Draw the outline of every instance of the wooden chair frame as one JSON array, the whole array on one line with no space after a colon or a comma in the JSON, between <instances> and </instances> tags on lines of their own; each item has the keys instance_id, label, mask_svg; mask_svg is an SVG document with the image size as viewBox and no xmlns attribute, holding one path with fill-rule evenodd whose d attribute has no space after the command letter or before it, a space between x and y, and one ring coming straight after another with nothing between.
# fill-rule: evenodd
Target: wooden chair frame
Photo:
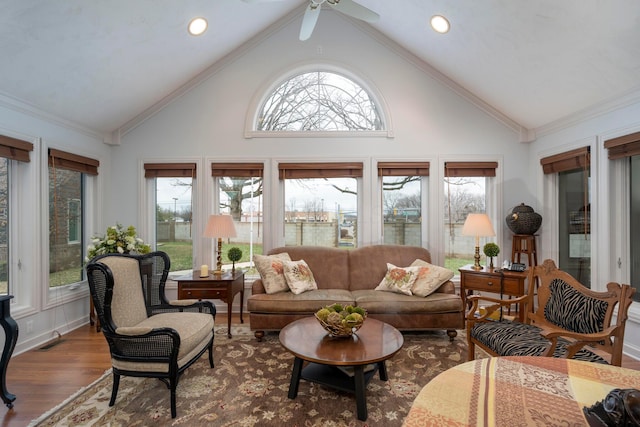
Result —
<instances>
[{"instance_id":1,"label":"wooden chair frame","mask_svg":"<svg viewBox=\"0 0 640 427\"><path fill-rule=\"evenodd\" d=\"M515 299L505 300L484 296L476 295L466 298L472 304L466 315L466 327L468 346L468 360L475 359L475 346L477 345L488 353L494 356L504 356L473 338L472 333L474 326L481 322L492 322L498 312L503 313L510 305L522 302L525 308L525 323L540 328L540 335L549 341L549 345L543 356L552 357L560 339L570 341L566 348L566 358L573 358L578 351L588 346L595 350L601 350L596 354L606 353L610 358L609 364L621 366L625 326L628 315L628 310L633 300L634 289L629 286L611 282L607 284L607 290L602 292L592 290L585 287L567 273L558 269L553 261L548 259L541 264L530 269L528 279L528 294ZM607 306L602 329L594 333L581 333L569 330L549 321L545 314L545 308L551 297L550 283L558 279L569 285L573 289L583 295L605 302ZM480 302L486 302L490 304L481 316L476 316ZM538 305L534 305L536 288L538 293ZM611 324L617 308L615 324Z\"/></svg>"}]
</instances>

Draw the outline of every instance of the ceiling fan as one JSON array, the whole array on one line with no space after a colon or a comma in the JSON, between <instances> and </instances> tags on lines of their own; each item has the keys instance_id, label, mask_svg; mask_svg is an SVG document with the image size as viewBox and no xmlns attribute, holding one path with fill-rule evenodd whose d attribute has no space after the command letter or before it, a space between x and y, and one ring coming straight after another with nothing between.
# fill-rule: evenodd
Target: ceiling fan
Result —
<instances>
[{"instance_id":1,"label":"ceiling fan","mask_svg":"<svg viewBox=\"0 0 640 427\"><path fill-rule=\"evenodd\" d=\"M308 0L309 4L304 14L299 36L300 41L307 40L311 35L316 25L322 4L325 3L342 13L361 20L372 23L377 22L380 16L375 12L357 3L353 0ZM266 0L242 0L248 3L255 3Z\"/></svg>"}]
</instances>

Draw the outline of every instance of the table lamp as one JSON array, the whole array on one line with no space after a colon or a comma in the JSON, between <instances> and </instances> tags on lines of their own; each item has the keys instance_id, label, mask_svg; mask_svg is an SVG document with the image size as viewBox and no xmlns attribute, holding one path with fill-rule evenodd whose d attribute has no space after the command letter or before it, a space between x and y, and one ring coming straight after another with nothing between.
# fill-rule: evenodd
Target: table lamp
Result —
<instances>
[{"instance_id":1,"label":"table lamp","mask_svg":"<svg viewBox=\"0 0 640 427\"><path fill-rule=\"evenodd\" d=\"M204 232L204 237L214 238L218 237L217 252L217 267L213 274L222 274L222 238L236 237L236 232L232 217L229 215L210 215Z\"/></svg>"},{"instance_id":2,"label":"table lamp","mask_svg":"<svg viewBox=\"0 0 640 427\"><path fill-rule=\"evenodd\" d=\"M479 237L486 237L495 236L495 232L493 228L490 220L487 214L479 213L470 213L466 219L462 231L463 236L475 236L475 247L474 264L472 268L475 270L480 270L483 268L480 264L480 258Z\"/></svg>"}]
</instances>

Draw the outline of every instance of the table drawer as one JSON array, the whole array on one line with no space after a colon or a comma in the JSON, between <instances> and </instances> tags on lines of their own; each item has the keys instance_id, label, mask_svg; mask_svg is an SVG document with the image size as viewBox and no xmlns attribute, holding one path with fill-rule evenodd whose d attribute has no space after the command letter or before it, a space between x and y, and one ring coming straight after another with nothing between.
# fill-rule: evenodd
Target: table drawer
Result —
<instances>
[{"instance_id":1,"label":"table drawer","mask_svg":"<svg viewBox=\"0 0 640 427\"><path fill-rule=\"evenodd\" d=\"M178 299L225 299L227 294L226 290L212 289L190 288L184 288L180 289Z\"/></svg>"},{"instance_id":2,"label":"table drawer","mask_svg":"<svg viewBox=\"0 0 640 427\"><path fill-rule=\"evenodd\" d=\"M484 276L465 274L465 288L470 289L495 293L500 293L500 282L501 278L498 276ZM503 293L508 294L517 295L524 294L524 289L519 289L519 280L516 278L503 277Z\"/></svg>"}]
</instances>

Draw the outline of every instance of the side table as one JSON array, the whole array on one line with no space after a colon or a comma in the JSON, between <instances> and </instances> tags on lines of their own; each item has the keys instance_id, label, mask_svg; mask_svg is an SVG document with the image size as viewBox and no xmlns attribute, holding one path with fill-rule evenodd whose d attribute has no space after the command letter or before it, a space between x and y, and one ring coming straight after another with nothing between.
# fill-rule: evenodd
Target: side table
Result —
<instances>
[{"instance_id":1,"label":"side table","mask_svg":"<svg viewBox=\"0 0 640 427\"><path fill-rule=\"evenodd\" d=\"M233 271L226 271L221 274L212 273L205 277L200 277L200 270L195 270L190 274L178 277L174 279L178 284L178 299L218 299L227 303L228 308L227 312L228 322L228 337L232 338L231 329L232 304L236 294L240 293L240 319L243 324L244 281L244 271L240 269Z\"/></svg>"},{"instance_id":2,"label":"side table","mask_svg":"<svg viewBox=\"0 0 640 427\"><path fill-rule=\"evenodd\" d=\"M472 295L473 290L518 297L525 295L525 282L528 275L528 271L520 272L505 270L490 269L484 266L481 270L474 270L471 265L467 265L459 269L460 275L460 291L463 302L463 306L467 306L466 297ZM524 305L520 303L518 309L519 320L524 322Z\"/></svg>"}]
</instances>

